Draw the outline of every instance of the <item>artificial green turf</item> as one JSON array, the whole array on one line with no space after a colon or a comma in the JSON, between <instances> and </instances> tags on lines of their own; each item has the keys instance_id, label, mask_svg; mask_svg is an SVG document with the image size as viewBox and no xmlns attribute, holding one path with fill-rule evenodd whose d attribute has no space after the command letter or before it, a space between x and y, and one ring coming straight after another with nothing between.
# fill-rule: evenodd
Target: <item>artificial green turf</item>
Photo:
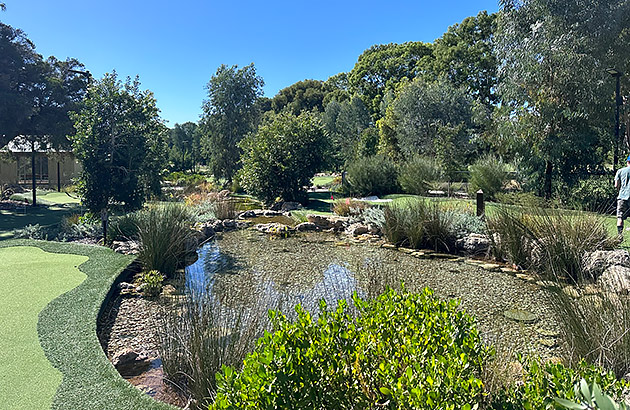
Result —
<instances>
[{"instance_id":1,"label":"artificial green turf","mask_svg":"<svg viewBox=\"0 0 630 410\"><path fill-rule=\"evenodd\" d=\"M23 247L34 255L41 251L31 249L35 247L47 252L67 254L76 259L78 254L89 259L77 267L85 275L85 279L80 285L58 297L48 304L39 314L37 329L41 346L48 360L64 377L55 394L51 408L58 409L174 409L171 406L155 401L132 386L121 377L106 357L97 338L96 327L98 312L114 280L127 265L132 261L131 257L117 254L107 248L65 243L25 240L8 240L0 243L0 251L6 252L5 248ZM37 379L33 385L24 386L28 396L41 387ZM29 290L30 281L24 281L23 292L36 293L35 288ZM11 366L21 366L26 365L18 358L12 358ZM20 403L16 408L36 409L28 403ZM38 378L38 371L28 366L23 371L33 373ZM32 257L27 255L24 263L28 266ZM36 264L29 268L23 268L36 270ZM1 402L0 408L4 408L6 402ZM0 366L7 366L7 362L1 362ZM0 374L4 374L4 369L0 368ZM0 270L5 271L4 265Z\"/></svg>"},{"instance_id":2,"label":"artificial green turf","mask_svg":"<svg viewBox=\"0 0 630 410\"><path fill-rule=\"evenodd\" d=\"M65 192L47 191L41 191L37 190L37 200L38 204L51 205L80 204L80 199L75 196L71 196ZM11 198L18 200L27 200L30 204L32 201L32 192L25 192L27 193L15 194Z\"/></svg>"},{"instance_id":3,"label":"artificial green turf","mask_svg":"<svg viewBox=\"0 0 630 410\"><path fill-rule=\"evenodd\" d=\"M88 259L84 256L48 253L36 247L13 247L0 249L0 259L2 266L0 273L0 326L2 330L0 337L0 392L5 408L49 408L57 388L62 380L62 374L52 366L45 356L38 339L37 330L38 314L51 300L79 285L85 278L85 274L81 273L76 267Z\"/></svg>"}]
</instances>

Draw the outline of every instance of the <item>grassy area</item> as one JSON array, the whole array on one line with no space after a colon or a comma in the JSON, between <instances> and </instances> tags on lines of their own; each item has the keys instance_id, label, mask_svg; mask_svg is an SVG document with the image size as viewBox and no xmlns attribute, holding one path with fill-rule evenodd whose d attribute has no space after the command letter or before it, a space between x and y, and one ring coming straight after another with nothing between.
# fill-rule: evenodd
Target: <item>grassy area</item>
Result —
<instances>
[{"instance_id":1,"label":"grassy area","mask_svg":"<svg viewBox=\"0 0 630 410\"><path fill-rule=\"evenodd\" d=\"M33 225L38 224L42 226L47 226L60 223L64 216L66 216L76 211L76 207L44 206L31 207L27 205L24 210L0 210L0 240L12 238L14 230L23 228L28 225Z\"/></svg>"},{"instance_id":2,"label":"grassy area","mask_svg":"<svg viewBox=\"0 0 630 410\"><path fill-rule=\"evenodd\" d=\"M27 306L31 321L34 310L41 309L42 299L54 297L53 291L47 289L45 295L39 296L42 287L51 287L59 293L70 288L84 278L80 285L51 301L39 314L37 332L43 353L62 380L48 374L44 377L37 368L31 366L31 361L24 361L24 353L3 358L0 362L0 397L26 400L40 396L34 392L44 388L46 400L36 402L2 403L4 408L103 409L173 409L173 407L155 401L142 393L124 380L110 363L101 347L96 334L96 323L99 310L115 278L132 261L131 257L117 254L106 248L74 244L24 240L11 240L0 243L0 259L4 262L5 256L12 255L17 271L12 281L15 285L5 288L5 275L13 275L12 269L0 275L3 279L2 297L0 303L2 314L2 330L6 329L4 321L17 321L15 307L9 307L5 292L14 300L18 298L28 301ZM1 379L6 374L15 374L17 367L25 367L21 371L30 376L23 381ZM66 278L62 284L55 283L63 273L51 273L53 266L60 270L63 265ZM2 390L8 381L10 388L19 390L10 397ZM55 380L61 381L53 396L49 395L55 384ZM6 342L0 339L4 351ZM53 405L44 405L48 399Z\"/></svg>"},{"instance_id":3,"label":"grassy area","mask_svg":"<svg viewBox=\"0 0 630 410\"><path fill-rule=\"evenodd\" d=\"M37 331L38 314L51 300L76 287L85 279L85 275L76 267L88 259L84 256L63 254L52 254L35 247L20 246L0 249L0 258L3 262L3 268L0 272L0 326L3 330L0 334L0 370L0 397L3 397L3 404L9 408L49 408L56 391L62 380L62 374L47 360L39 343Z\"/></svg>"},{"instance_id":4,"label":"grassy area","mask_svg":"<svg viewBox=\"0 0 630 410\"><path fill-rule=\"evenodd\" d=\"M334 178L333 176L316 176L312 178L312 185L315 186L326 186L333 182Z\"/></svg>"},{"instance_id":5,"label":"grassy area","mask_svg":"<svg viewBox=\"0 0 630 410\"><path fill-rule=\"evenodd\" d=\"M41 191L37 190L37 200L38 204L49 205L76 205L80 204L80 200L77 196L73 195L71 196L65 192L47 191ZM32 193L27 192L26 193L16 194L12 195L12 199L25 200L32 204Z\"/></svg>"}]
</instances>

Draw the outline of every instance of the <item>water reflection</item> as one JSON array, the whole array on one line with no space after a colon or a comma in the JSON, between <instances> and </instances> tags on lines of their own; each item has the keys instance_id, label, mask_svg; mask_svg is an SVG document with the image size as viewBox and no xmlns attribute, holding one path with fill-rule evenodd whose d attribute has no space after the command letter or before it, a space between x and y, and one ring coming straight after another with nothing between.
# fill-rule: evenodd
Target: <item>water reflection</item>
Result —
<instances>
[{"instance_id":1,"label":"water reflection","mask_svg":"<svg viewBox=\"0 0 630 410\"><path fill-rule=\"evenodd\" d=\"M292 314L295 305L300 304L311 313L317 314L319 300L324 299L329 306L335 306L338 300L344 299L351 301L352 294L356 291L361 296L365 296L354 274L345 262L330 262L323 272L310 272L311 266L303 266L304 272L291 272L286 275L271 275L249 266L237 258L222 251L217 240L204 244L198 251L199 260L186 268L186 289L192 295L208 297L221 305L233 305L235 300L233 292L238 288L248 288L248 293L235 296L240 306L266 299L267 305L276 307L286 314ZM300 277L316 277L314 283L306 286L299 279ZM233 279L239 282L238 286L232 283ZM236 275L229 278L224 275ZM272 277L277 279L285 277L274 281Z\"/></svg>"}]
</instances>

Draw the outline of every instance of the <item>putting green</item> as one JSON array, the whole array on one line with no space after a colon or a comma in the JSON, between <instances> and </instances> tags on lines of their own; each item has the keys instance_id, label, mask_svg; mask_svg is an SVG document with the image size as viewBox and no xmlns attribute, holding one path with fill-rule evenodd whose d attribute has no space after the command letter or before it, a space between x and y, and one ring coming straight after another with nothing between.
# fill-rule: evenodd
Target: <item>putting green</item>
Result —
<instances>
[{"instance_id":1,"label":"putting green","mask_svg":"<svg viewBox=\"0 0 630 410\"><path fill-rule=\"evenodd\" d=\"M80 264L88 260L87 256L52 253L46 252L39 248L28 246L16 246L7 248L0 248L0 324L0 392L2 400L0 407L8 409L46 409L50 408L57 389L62 382L62 373L53 367L46 357L38 339L38 315L50 301L81 284L87 276L77 268Z\"/></svg>"}]
</instances>

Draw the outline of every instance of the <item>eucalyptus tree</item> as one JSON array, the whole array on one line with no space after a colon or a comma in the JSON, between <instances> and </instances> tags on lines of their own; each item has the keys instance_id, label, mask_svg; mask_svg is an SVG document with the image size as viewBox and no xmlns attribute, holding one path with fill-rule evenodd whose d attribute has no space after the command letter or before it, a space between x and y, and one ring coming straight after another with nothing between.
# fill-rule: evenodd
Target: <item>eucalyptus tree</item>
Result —
<instances>
[{"instance_id":1,"label":"eucalyptus tree","mask_svg":"<svg viewBox=\"0 0 630 410\"><path fill-rule=\"evenodd\" d=\"M208 99L204 101L202 108L203 112L201 122L203 129L203 142L204 150L210 162L215 178L225 178L230 184L239 166L239 161L242 151L238 144L247 134L255 130L256 124L259 117L256 102L263 93L262 88L264 84L262 77L258 76L253 63L239 69L237 65L229 67L225 65L220 66L207 84Z\"/></svg>"},{"instance_id":2,"label":"eucalyptus tree","mask_svg":"<svg viewBox=\"0 0 630 410\"><path fill-rule=\"evenodd\" d=\"M324 81L306 79L308 80L299 81L279 91L277 95L272 99L271 103L272 107L276 113L283 111L291 112L294 115L298 115L303 111L310 111L314 110L321 112L324 110L323 101L327 93L326 87Z\"/></svg>"},{"instance_id":3,"label":"eucalyptus tree","mask_svg":"<svg viewBox=\"0 0 630 410\"><path fill-rule=\"evenodd\" d=\"M630 2L626 0L586 0L578 2L567 0L504 0L500 11L497 39L497 55L500 62L498 91L507 109L503 121L510 124L511 136L502 136L501 143L508 141L525 150L521 156L545 163L541 190L547 198L552 195L552 181L554 173L565 180L603 165L612 143L607 127L612 109L610 76L603 69L614 65L622 70L628 69L628 38L630 27Z\"/></svg>"}]
</instances>

